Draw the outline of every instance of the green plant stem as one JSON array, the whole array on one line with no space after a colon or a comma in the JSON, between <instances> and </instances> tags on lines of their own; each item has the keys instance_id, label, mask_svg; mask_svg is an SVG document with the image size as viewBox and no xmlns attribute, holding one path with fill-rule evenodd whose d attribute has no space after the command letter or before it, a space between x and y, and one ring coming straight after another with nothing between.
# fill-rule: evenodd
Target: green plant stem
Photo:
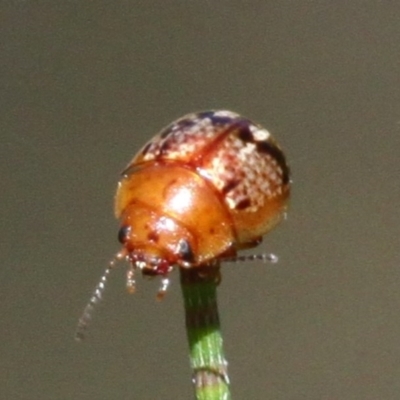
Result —
<instances>
[{"instance_id":1,"label":"green plant stem","mask_svg":"<svg viewBox=\"0 0 400 400\"><path fill-rule=\"evenodd\" d=\"M229 380L227 370L227 363L224 356L223 347L223 341L220 329L216 291L220 278L219 266L211 265L186 269L180 268L181 283L184 301L186 326L190 350L190 360L193 373L193 383L197 400L230 400Z\"/></svg>"}]
</instances>

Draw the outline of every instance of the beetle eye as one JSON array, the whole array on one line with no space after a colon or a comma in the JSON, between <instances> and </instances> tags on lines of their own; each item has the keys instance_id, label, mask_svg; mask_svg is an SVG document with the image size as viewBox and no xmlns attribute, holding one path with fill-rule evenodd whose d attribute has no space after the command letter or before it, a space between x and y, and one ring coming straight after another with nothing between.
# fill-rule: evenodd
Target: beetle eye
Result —
<instances>
[{"instance_id":1,"label":"beetle eye","mask_svg":"<svg viewBox=\"0 0 400 400\"><path fill-rule=\"evenodd\" d=\"M131 227L129 226L122 226L119 231L118 234L118 239L121 244L123 244L127 241L129 234L130 236Z\"/></svg>"},{"instance_id":2,"label":"beetle eye","mask_svg":"<svg viewBox=\"0 0 400 400\"><path fill-rule=\"evenodd\" d=\"M188 241L184 239L181 239L178 244L178 252L181 257L183 261L190 263L194 263L194 254L192 249Z\"/></svg>"}]
</instances>

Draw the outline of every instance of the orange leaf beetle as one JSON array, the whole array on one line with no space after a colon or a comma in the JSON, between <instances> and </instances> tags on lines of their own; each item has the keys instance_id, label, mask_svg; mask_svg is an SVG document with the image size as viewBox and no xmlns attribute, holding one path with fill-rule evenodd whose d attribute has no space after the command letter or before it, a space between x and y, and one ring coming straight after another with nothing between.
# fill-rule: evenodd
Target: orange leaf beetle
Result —
<instances>
[{"instance_id":1,"label":"orange leaf beetle","mask_svg":"<svg viewBox=\"0 0 400 400\"><path fill-rule=\"evenodd\" d=\"M115 199L115 215L122 221L118 236L123 248L116 256L97 287L88 308L100 298L106 278L116 260L127 259L130 263L127 282L129 290L134 291L134 273L137 268L146 276L162 276L161 297L167 287L169 274L174 267L191 268L217 264L225 259L235 259L239 250L256 246L261 240L263 235L276 225L285 215L290 191L290 176L284 153L270 133L262 127L231 111L217 110L189 114L175 121L163 129L140 150L122 173Z\"/></svg>"}]
</instances>

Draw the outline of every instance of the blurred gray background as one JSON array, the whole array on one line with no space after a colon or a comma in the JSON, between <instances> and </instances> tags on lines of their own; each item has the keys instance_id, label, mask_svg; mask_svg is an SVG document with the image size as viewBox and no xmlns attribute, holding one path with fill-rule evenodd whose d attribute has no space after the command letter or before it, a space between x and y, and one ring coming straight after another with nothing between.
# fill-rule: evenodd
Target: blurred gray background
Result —
<instances>
[{"instance_id":1,"label":"blurred gray background","mask_svg":"<svg viewBox=\"0 0 400 400\"><path fill-rule=\"evenodd\" d=\"M37 2L20 0L0 4L1 60L0 166L2 172L0 266L0 399L75 399L79 400L138 399L188 399L193 398L180 290L176 272L165 302L154 301L158 283L139 279L137 295L127 295L123 265L113 274L103 303L98 308L86 341L78 345L73 338L77 319L110 258L119 248L116 238L119 223L113 217L113 197L120 171L142 145L165 125L185 113L207 109L231 109L261 123L275 135L286 152L293 174L293 193L288 220L265 238L257 252L274 252L280 256L279 265L225 264L219 294L221 316L234 399L263 400L399 399L400 395L400 256L399 252L400 148L400 5L394 2L363 1L341 2L138 1L124 2Z\"/></svg>"}]
</instances>

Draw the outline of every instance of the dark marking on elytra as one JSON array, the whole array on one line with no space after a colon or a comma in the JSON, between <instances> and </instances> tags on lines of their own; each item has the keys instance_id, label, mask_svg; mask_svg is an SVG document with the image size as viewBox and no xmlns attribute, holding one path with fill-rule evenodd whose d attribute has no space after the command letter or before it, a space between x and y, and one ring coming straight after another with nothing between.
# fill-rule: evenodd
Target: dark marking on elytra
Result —
<instances>
[{"instance_id":1,"label":"dark marking on elytra","mask_svg":"<svg viewBox=\"0 0 400 400\"><path fill-rule=\"evenodd\" d=\"M211 123L214 125L227 125L233 123L233 120L234 122L236 118L231 116L218 115L213 111L209 111L205 112L202 112L198 114L199 118L202 119L206 118L210 119Z\"/></svg>"},{"instance_id":2,"label":"dark marking on elytra","mask_svg":"<svg viewBox=\"0 0 400 400\"><path fill-rule=\"evenodd\" d=\"M246 198L240 201L240 202L236 204L235 209L240 210L242 210L249 207L251 204L251 202L249 198Z\"/></svg>"},{"instance_id":3,"label":"dark marking on elytra","mask_svg":"<svg viewBox=\"0 0 400 400\"><path fill-rule=\"evenodd\" d=\"M185 118L181 120L179 120L176 124L177 128L178 128L182 129L191 127L197 124L198 122L196 118Z\"/></svg>"},{"instance_id":4,"label":"dark marking on elytra","mask_svg":"<svg viewBox=\"0 0 400 400\"><path fill-rule=\"evenodd\" d=\"M242 126L241 126L239 131L238 134L238 138L242 140L243 142L248 143L254 142L254 138L252 133L250 130L249 126L247 124Z\"/></svg>"},{"instance_id":5,"label":"dark marking on elytra","mask_svg":"<svg viewBox=\"0 0 400 400\"><path fill-rule=\"evenodd\" d=\"M232 117L226 116L218 116L214 115L214 116L210 118L210 119L214 126L215 125L227 125L231 123L232 123L233 120Z\"/></svg>"},{"instance_id":6,"label":"dark marking on elytra","mask_svg":"<svg viewBox=\"0 0 400 400\"><path fill-rule=\"evenodd\" d=\"M229 180L224 186L221 191L223 192L221 193L225 195L232 190L240 184L240 180Z\"/></svg>"},{"instance_id":7,"label":"dark marking on elytra","mask_svg":"<svg viewBox=\"0 0 400 400\"><path fill-rule=\"evenodd\" d=\"M172 132L173 134L173 126L169 126L166 128L159 134L160 138L164 139L170 135Z\"/></svg>"},{"instance_id":8,"label":"dark marking on elytra","mask_svg":"<svg viewBox=\"0 0 400 400\"><path fill-rule=\"evenodd\" d=\"M146 154L149 150L152 145L152 142L150 142L146 144L142 150L141 153L143 156L146 155Z\"/></svg>"},{"instance_id":9,"label":"dark marking on elytra","mask_svg":"<svg viewBox=\"0 0 400 400\"><path fill-rule=\"evenodd\" d=\"M169 151L171 143L170 145L170 143L167 139L166 141L164 141L160 148L159 153L160 155L164 155L165 154Z\"/></svg>"}]
</instances>

